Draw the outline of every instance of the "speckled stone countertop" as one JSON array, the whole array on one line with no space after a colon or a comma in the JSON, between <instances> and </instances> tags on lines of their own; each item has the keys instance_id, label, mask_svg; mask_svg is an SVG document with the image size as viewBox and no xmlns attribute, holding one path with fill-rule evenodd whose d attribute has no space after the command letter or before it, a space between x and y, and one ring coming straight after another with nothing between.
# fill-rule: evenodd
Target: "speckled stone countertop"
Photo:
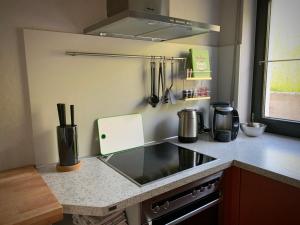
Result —
<instances>
[{"instance_id":1,"label":"speckled stone countertop","mask_svg":"<svg viewBox=\"0 0 300 225\"><path fill-rule=\"evenodd\" d=\"M300 139L291 138L270 134L265 134L256 138L250 138L242 134L236 140L228 143L222 143L211 141L209 137L205 135L199 139L197 143L187 144L178 143L176 139L169 141L182 146L215 157L217 160L192 168L140 187L130 181L101 161L96 158L90 158L82 159L82 166L80 170L66 173L57 173L55 169L55 165L46 166L38 169L40 173L55 195L64 208L64 213L99 216L103 216L111 212L126 208L127 207L199 179L223 170L233 165L271 178L300 188Z\"/></svg>"}]
</instances>

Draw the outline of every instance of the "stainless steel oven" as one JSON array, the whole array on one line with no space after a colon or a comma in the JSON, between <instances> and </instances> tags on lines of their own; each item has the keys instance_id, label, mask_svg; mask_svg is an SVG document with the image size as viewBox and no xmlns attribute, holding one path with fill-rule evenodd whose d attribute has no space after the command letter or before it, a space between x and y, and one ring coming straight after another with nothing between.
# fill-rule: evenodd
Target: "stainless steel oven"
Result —
<instances>
[{"instance_id":1,"label":"stainless steel oven","mask_svg":"<svg viewBox=\"0 0 300 225\"><path fill-rule=\"evenodd\" d=\"M220 180L222 176L222 172L221 172L197 181L153 198L142 203L142 224L155 225L173 225L178 224L183 225L187 224L191 225L195 224L208 225L218 225L218 210L221 199L220 188L219 189Z\"/></svg>"}]
</instances>

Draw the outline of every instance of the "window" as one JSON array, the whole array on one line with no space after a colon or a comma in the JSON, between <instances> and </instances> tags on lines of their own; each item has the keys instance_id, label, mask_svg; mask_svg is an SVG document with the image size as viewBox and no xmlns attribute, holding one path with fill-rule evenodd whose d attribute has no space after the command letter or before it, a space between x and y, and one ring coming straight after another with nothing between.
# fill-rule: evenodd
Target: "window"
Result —
<instances>
[{"instance_id":1,"label":"window","mask_svg":"<svg viewBox=\"0 0 300 225\"><path fill-rule=\"evenodd\" d=\"M286 135L300 137L300 27L299 23L300 19L300 15L299 11L300 5L300 0L259 0L257 3L257 17L256 38L253 87L252 110L254 120L268 125L267 131Z\"/></svg>"}]
</instances>

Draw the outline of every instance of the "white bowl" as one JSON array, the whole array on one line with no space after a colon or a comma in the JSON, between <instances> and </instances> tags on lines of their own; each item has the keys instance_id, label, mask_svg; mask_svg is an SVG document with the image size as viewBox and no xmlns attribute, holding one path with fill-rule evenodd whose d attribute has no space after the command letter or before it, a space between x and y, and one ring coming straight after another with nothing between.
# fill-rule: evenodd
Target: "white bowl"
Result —
<instances>
[{"instance_id":1,"label":"white bowl","mask_svg":"<svg viewBox=\"0 0 300 225\"><path fill-rule=\"evenodd\" d=\"M241 123L240 126L241 129L247 136L254 137L260 136L265 130L267 126L265 124L259 123Z\"/></svg>"}]
</instances>

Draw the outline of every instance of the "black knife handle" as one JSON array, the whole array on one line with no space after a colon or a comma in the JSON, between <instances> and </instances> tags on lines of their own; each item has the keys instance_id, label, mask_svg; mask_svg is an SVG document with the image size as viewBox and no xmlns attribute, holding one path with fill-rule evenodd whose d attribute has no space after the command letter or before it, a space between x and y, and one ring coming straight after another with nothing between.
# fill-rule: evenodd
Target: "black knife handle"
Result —
<instances>
[{"instance_id":1,"label":"black knife handle","mask_svg":"<svg viewBox=\"0 0 300 225\"><path fill-rule=\"evenodd\" d=\"M70 105L71 121L71 126L75 126L74 117L74 105Z\"/></svg>"},{"instance_id":2,"label":"black knife handle","mask_svg":"<svg viewBox=\"0 0 300 225\"><path fill-rule=\"evenodd\" d=\"M59 120L60 126L64 126L66 122L65 116L64 113L65 110L64 109L65 105L61 103L58 103L57 106Z\"/></svg>"},{"instance_id":3,"label":"black knife handle","mask_svg":"<svg viewBox=\"0 0 300 225\"><path fill-rule=\"evenodd\" d=\"M61 126L66 126L66 113L65 104L63 104L61 105L61 109L62 121Z\"/></svg>"},{"instance_id":4,"label":"black knife handle","mask_svg":"<svg viewBox=\"0 0 300 225\"><path fill-rule=\"evenodd\" d=\"M60 127L62 125L62 121L61 112L61 106L60 105L62 104L57 104L57 108L59 120Z\"/></svg>"}]
</instances>

